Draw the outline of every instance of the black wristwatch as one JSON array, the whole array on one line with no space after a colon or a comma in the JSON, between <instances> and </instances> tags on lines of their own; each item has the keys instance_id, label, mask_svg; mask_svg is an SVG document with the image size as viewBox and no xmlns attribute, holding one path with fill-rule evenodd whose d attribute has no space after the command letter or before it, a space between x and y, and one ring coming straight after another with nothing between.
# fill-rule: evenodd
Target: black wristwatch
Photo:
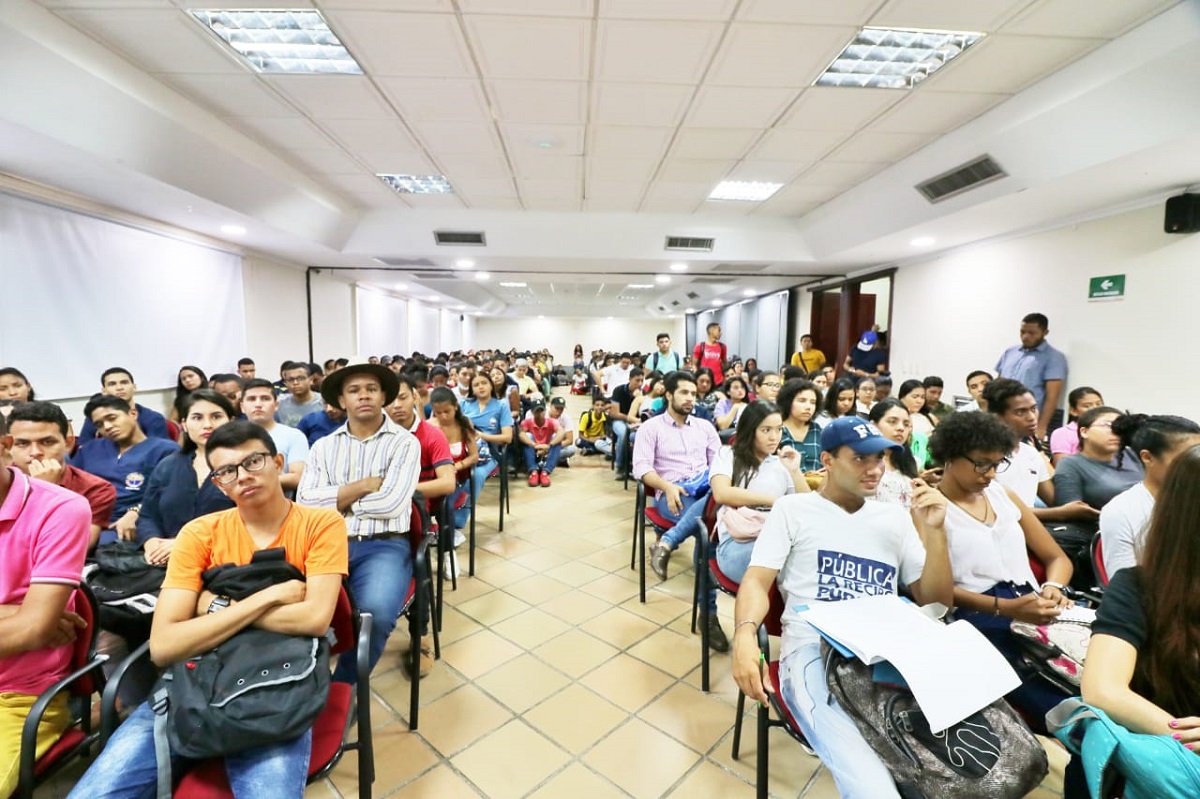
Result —
<instances>
[{"instance_id":1,"label":"black wristwatch","mask_svg":"<svg viewBox=\"0 0 1200 799\"><path fill-rule=\"evenodd\" d=\"M231 605L231 600L229 597L221 596L217 596L211 601L207 611L207 613L211 614L227 608Z\"/></svg>"}]
</instances>

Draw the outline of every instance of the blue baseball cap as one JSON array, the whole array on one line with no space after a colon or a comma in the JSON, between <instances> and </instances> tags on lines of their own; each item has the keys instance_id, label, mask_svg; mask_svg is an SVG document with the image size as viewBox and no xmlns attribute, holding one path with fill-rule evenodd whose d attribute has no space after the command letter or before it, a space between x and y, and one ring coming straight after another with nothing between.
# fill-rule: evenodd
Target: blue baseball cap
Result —
<instances>
[{"instance_id":1,"label":"blue baseball cap","mask_svg":"<svg viewBox=\"0 0 1200 799\"><path fill-rule=\"evenodd\" d=\"M875 425L870 422L854 416L844 416L831 421L821 432L821 446L823 451L831 452L842 446L849 446L856 454L873 454L890 449L903 449L900 445L884 437Z\"/></svg>"},{"instance_id":2,"label":"blue baseball cap","mask_svg":"<svg viewBox=\"0 0 1200 799\"><path fill-rule=\"evenodd\" d=\"M878 334L872 330L866 330L857 345L857 349L864 351L871 351L878 340Z\"/></svg>"}]
</instances>

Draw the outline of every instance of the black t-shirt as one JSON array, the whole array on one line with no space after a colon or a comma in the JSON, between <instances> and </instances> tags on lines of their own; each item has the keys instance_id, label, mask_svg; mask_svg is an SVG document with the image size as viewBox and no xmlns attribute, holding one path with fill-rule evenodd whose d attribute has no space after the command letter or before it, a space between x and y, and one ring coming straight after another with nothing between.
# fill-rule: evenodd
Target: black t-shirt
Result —
<instances>
[{"instance_id":1,"label":"black t-shirt","mask_svg":"<svg viewBox=\"0 0 1200 799\"><path fill-rule=\"evenodd\" d=\"M1120 639L1140 650L1146 642L1147 626L1142 600L1141 577L1141 567L1136 566L1118 570L1106 588L1092 628L1093 634L1106 634Z\"/></svg>"},{"instance_id":2,"label":"black t-shirt","mask_svg":"<svg viewBox=\"0 0 1200 799\"><path fill-rule=\"evenodd\" d=\"M628 415L634 399L633 393L628 384L622 384L612 390L611 400L617 403L622 414Z\"/></svg>"}]
</instances>

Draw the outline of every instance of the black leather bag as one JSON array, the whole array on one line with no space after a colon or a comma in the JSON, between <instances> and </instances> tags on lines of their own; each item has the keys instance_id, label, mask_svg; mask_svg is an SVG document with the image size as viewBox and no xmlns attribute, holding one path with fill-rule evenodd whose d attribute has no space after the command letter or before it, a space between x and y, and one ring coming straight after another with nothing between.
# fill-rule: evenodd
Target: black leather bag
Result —
<instances>
[{"instance_id":1,"label":"black leather bag","mask_svg":"<svg viewBox=\"0 0 1200 799\"><path fill-rule=\"evenodd\" d=\"M153 613L165 574L165 566L147 564L141 545L135 542L121 540L98 547L94 556L95 563L87 569L85 580L98 601L98 623L101 628L125 637L131 646L148 638Z\"/></svg>"}]
</instances>

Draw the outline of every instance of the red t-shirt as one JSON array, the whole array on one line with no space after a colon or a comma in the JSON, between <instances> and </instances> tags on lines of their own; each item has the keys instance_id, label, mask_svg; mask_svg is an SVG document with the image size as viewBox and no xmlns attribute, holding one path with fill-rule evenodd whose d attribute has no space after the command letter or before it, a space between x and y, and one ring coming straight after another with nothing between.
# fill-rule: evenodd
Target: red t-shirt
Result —
<instances>
[{"instance_id":1,"label":"red t-shirt","mask_svg":"<svg viewBox=\"0 0 1200 799\"><path fill-rule=\"evenodd\" d=\"M451 454L447 438L442 430L423 420L418 419L416 427L411 431L418 441L420 448L420 481L428 481L436 478L436 468L442 465L452 465L454 460Z\"/></svg>"},{"instance_id":2,"label":"red t-shirt","mask_svg":"<svg viewBox=\"0 0 1200 799\"><path fill-rule=\"evenodd\" d=\"M521 422L521 429L528 434L529 434L536 444L549 444L560 427L559 423L555 420L547 415L544 420L544 425L539 427L533 418L528 418Z\"/></svg>"},{"instance_id":3,"label":"red t-shirt","mask_svg":"<svg viewBox=\"0 0 1200 799\"><path fill-rule=\"evenodd\" d=\"M710 368L714 374L714 385L720 385L723 381L723 362L725 355L725 345L719 341L713 344L706 342L697 343L693 355L698 368Z\"/></svg>"},{"instance_id":4,"label":"red t-shirt","mask_svg":"<svg viewBox=\"0 0 1200 799\"><path fill-rule=\"evenodd\" d=\"M103 529L108 527L117 497L116 489L109 481L66 464L61 487L85 497L91 509L92 523Z\"/></svg>"}]
</instances>

